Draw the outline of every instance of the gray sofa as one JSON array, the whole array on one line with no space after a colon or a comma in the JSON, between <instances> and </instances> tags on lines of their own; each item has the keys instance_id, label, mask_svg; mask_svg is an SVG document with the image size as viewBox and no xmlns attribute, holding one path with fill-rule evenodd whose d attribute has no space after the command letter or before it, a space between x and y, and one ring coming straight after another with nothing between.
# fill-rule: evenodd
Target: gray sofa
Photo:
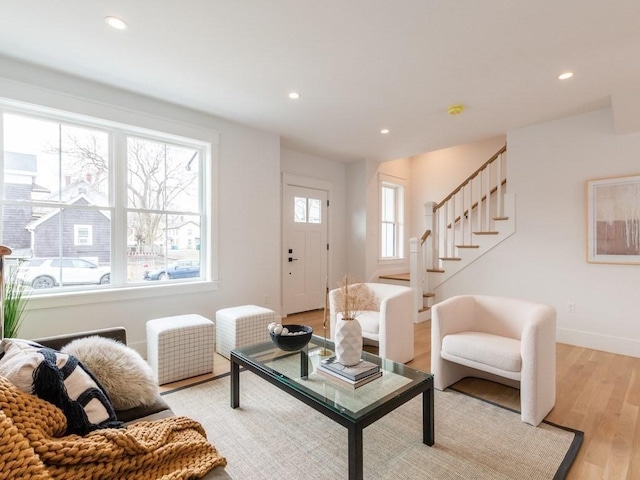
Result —
<instances>
[{"instance_id":1,"label":"gray sofa","mask_svg":"<svg viewBox=\"0 0 640 480\"><path fill-rule=\"evenodd\" d=\"M103 329L63 335L33 339L32 340L43 345L56 350L59 350L72 341L76 339L97 335L116 340L126 345L127 343L125 327L115 327L113 328ZM159 394L156 400L151 406L139 407L122 411L116 411L116 415L119 420L128 424L140 421L151 421L175 415ZM213 480L230 479L232 478L223 467L216 467L202 478L206 480Z\"/></svg>"}]
</instances>

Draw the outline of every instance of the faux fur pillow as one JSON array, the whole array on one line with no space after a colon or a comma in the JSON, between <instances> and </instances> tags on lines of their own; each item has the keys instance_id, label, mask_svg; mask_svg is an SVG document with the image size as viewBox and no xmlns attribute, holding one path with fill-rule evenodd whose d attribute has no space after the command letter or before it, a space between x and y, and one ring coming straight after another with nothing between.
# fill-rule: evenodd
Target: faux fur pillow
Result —
<instances>
[{"instance_id":1,"label":"faux fur pillow","mask_svg":"<svg viewBox=\"0 0 640 480\"><path fill-rule=\"evenodd\" d=\"M116 410L126 410L131 408L153 404L157 398L158 390L156 378L151 368L137 351L115 340L97 336L92 336L87 338L77 339L63 347L62 351L75 356L92 372L106 390L113 405Z\"/></svg>"}]
</instances>

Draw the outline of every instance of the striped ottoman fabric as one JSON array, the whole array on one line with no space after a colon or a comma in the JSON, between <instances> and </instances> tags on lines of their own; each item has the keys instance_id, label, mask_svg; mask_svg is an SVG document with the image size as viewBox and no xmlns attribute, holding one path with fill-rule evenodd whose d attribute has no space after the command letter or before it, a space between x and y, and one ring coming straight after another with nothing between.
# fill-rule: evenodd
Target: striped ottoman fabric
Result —
<instances>
[{"instance_id":1,"label":"striped ottoman fabric","mask_svg":"<svg viewBox=\"0 0 640 480\"><path fill-rule=\"evenodd\" d=\"M275 312L266 308L254 305L245 305L241 306L222 309L216 312L216 349L217 353L227 358L230 358L230 350L241 347L270 341L269 333L267 328L270 323L278 321Z\"/></svg>"},{"instance_id":2,"label":"striped ottoman fabric","mask_svg":"<svg viewBox=\"0 0 640 480\"><path fill-rule=\"evenodd\" d=\"M215 341L214 325L212 321L200 315L194 314L187 314L150 320L146 323L147 341L147 360L153 370L156 374L160 385L212 372L213 368L213 353Z\"/></svg>"}]
</instances>

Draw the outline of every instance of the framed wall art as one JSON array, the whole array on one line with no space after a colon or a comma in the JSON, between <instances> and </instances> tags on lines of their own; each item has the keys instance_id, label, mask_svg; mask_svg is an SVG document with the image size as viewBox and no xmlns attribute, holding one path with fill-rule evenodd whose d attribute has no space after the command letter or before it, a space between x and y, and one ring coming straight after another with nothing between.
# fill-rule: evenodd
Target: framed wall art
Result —
<instances>
[{"instance_id":1,"label":"framed wall art","mask_svg":"<svg viewBox=\"0 0 640 480\"><path fill-rule=\"evenodd\" d=\"M587 244L587 262L595 263L640 264L640 175L623 177L592 180L586 181L587 193Z\"/></svg>"}]
</instances>

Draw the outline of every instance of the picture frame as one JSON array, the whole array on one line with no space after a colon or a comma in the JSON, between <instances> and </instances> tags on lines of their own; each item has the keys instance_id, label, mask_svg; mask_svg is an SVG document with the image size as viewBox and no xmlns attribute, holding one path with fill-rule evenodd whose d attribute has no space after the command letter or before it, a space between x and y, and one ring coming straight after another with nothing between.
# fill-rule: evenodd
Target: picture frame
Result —
<instances>
[{"instance_id":1,"label":"picture frame","mask_svg":"<svg viewBox=\"0 0 640 480\"><path fill-rule=\"evenodd\" d=\"M640 175L590 180L586 181L587 199L587 262L592 263L619 264L640 264Z\"/></svg>"}]
</instances>

